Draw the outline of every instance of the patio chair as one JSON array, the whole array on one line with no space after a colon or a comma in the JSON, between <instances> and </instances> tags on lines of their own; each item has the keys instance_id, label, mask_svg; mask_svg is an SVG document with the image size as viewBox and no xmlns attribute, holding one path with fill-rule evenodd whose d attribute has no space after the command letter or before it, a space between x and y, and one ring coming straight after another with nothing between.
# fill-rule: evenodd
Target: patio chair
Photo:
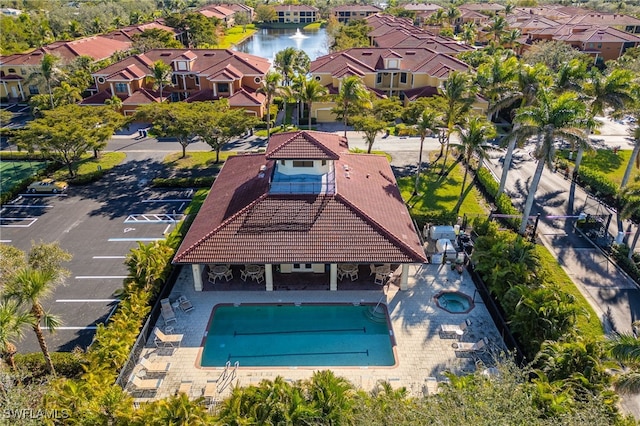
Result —
<instances>
[{"instance_id":1,"label":"patio chair","mask_svg":"<svg viewBox=\"0 0 640 426\"><path fill-rule=\"evenodd\" d=\"M233 273L231 269L230 268L225 272L224 276L227 282L233 279Z\"/></svg>"},{"instance_id":2,"label":"patio chair","mask_svg":"<svg viewBox=\"0 0 640 426\"><path fill-rule=\"evenodd\" d=\"M155 337L154 340L156 347L179 347L181 342L183 338L183 334L164 334L157 326L154 330Z\"/></svg>"},{"instance_id":3,"label":"patio chair","mask_svg":"<svg viewBox=\"0 0 640 426\"><path fill-rule=\"evenodd\" d=\"M220 279L220 275L218 275L212 272L208 272L208 282L214 284L219 277Z\"/></svg>"},{"instance_id":4,"label":"patio chair","mask_svg":"<svg viewBox=\"0 0 640 426\"><path fill-rule=\"evenodd\" d=\"M350 278L351 281L356 281L358 278L358 269L353 270L355 271L348 271L347 274Z\"/></svg>"},{"instance_id":5,"label":"patio chair","mask_svg":"<svg viewBox=\"0 0 640 426\"><path fill-rule=\"evenodd\" d=\"M180 296L177 300L178 303L181 310L186 313L189 312L194 309L194 308L191 302L184 296Z\"/></svg>"},{"instance_id":6,"label":"patio chair","mask_svg":"<svg viewBox=\"0 0 640 426\"><path fill-rule=\"evenodd\" d=\"M146 390L152 390L157 391L161 384L164 378L152 379L141 379L140 377L134 376L131 381L131 384L134 386L135 390L143 391Z\"/></svg>"},{"instance_id":7,"label":"patio chair","mask_svg":"<svg viewBox=\"0 0 640 426\"><path fill-rule=\"evenodd\" d=\"M489 342L487 337L486 337L474 343L468 342L461 342L457 343L456 351L456 355L461 356L470 355L472 356L481 352L485 352L488 348L488 344Z\"/></svg>"},{"instance_id":8,"label":"patio chair","mask_svg":"<svg viewBox=\"0 0 640 426\"><path fill-rule=\"evenodd\" d=\"M370 276L372 275L376 275L376 268L375 264L370 264Z\"/></svg>"},{"instance_id":9,"label":"patio chair","mask_svg":"<svg viewBox=\"0 0 640 426\"><path fill-rule=\"evenodd\" d=\"M380 285L384 285L387 278L387 276L383 274L377 273L376 273L374 281L374 283Z\"/></svg>"},{"instance_id":10,"label":"patio chair","mask_svg":"<svg viewBox=\"0 0 640 426\"><path fill-rule=\"evenodd\" d=\"M168 372L171 364L169 362L159 361L151 361L145 358L140 358L140 364L144 370L148 373L164 373Z\"/></svg>"},{"instance_id":11,"label":"patio chair","mask_svg":"<svg viewBox=\"0 0 640 426\"><path fill-rule=\"evenodd\" d=\"M183 380L180 385L175 394L178 395L182 393L186 394L187 396L191 396L191 392L193 384L193 381L189 380Z\"/></svg>"},{"instance_id":12,"label":"patio chair","mask_svg":"<svg viewBox=\"0 0 640 426\"><path fill-rule=\"evenodd\" d=\"M172 322L178 323L177 322L177 318L175 314L172 309L168 311L163 309L161 312L161 314L166 325Z\"/></svg>"},{"instance_id":13,"label":"patio chair","mask_svg":"<svg viewBox=\"0 0 640 426\"><path fill-rule=\"evenodd\" d=\"M467 328L471 325L471 320L467 319L460 324L441 324L439 333L441 338L445 338L450 337L459 338L464 335Z\"/></svg>"}]
</instances>

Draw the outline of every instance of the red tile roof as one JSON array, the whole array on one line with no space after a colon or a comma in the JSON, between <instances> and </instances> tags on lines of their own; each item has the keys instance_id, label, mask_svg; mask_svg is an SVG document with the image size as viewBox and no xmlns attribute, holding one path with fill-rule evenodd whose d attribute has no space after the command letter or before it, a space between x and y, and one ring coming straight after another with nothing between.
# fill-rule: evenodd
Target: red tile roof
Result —
<instances>
[{"instance_id":1,"label":"red tile roof","mask_svg":"<svg viewBox=\"0 0 640 426\"><path fill-rule=\"evenodd\" d=\"M271 136L267 150L264 157L269 160L288 159L319 159L336 160L340 158L340 154L348 151L348 143L346 139L328 133L312 131L301 131L297 132L280 133Z\"/></svg>"},{"instance_id":2,"label":"red tile roof","mask_svg":"<svg viewBox=\"0 0 640 426\"><path fill-rule=\"evenodd\" d=\"M267 191L275 163L261 154L231 157L226 162L177 253L174 259L175 263L333 263L353 262L412 263L425 261L424 252L399 191L392 171L385 157L371 155L342 153L335 163L336 195L271 194ZM340 146L339 136L332 134L320 135L316 132L310 132L316 141L328 141L333 138L333 146ZM280 146L287 144L277 138L274 143ZM292 135L282 134L281 139L290 140ZM275 150L270 144L267 153Z\"/></svg>"}]
</instances>

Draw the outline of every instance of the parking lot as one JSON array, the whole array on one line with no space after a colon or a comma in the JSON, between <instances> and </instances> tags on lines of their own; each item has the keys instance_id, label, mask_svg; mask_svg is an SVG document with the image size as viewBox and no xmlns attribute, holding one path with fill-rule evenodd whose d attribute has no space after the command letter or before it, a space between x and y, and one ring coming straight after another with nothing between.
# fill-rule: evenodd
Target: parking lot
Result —
<instances>
[{"instance_id":1,"label":"parking lot","mask_svg":"<svg viewBox=\"0 0 640 426\"><path fill-rule=\"evenodd\" d=\"M61 317L62 325L54 335L45 334L50 350L70 351L76 346L86 347L91 341L97 325L105 321L118 305L113 293L120 288L127 272L124 262L126 254L139 243L162 239L173 230L190 200L191 190L152 189L147 184L162 166L154 160L138 161L131 158L98 182L90 185L69 188L65 195L41 195L23 194L11 203L0 208L0 241L28 251L32 241L57 242L74 257L66 266L71 272L66 285L58 287L44 305L46 310ZM40 350L32 333L27 332L23 341L18 344L19 352L32 352Z\"/></svg>"}]
</instances>

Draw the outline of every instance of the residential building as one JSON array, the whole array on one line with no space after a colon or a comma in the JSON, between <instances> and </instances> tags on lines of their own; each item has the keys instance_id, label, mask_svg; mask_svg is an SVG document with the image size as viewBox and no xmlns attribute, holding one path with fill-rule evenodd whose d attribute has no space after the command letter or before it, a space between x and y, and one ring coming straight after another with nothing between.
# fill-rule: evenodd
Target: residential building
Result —
<instances>
[{"instance_id":1,"label":"residential building","mask_svg":"<svg viewBox=\"0 0 640 426\"><path fill-rule=\"evenodd\" d=\"M400 289L407 289L408 269L409 264L426 262L425 252L396 182L392 169L384 156L349 153L346 139L337 134L309 131L273 134L265 153L230 157L225 163L176 254L173 263L191 266L195 291L203 291L208 271L215 270L216 265L229 268L235 278L249 269L243 265L260 265L260 283L264 279L265 291L271 291L284 276L301 276L292 289L304 289L305 275L324 276L329 290L338 290L341 264L349 264L362 268L361 275L369 274L370 264L388 264L399 270Z\"/></svg>"},{"instance_id":2,"label":"residential building","mask_svg":"<svg viewBox=\"0 0 640 426\"><path fill-rule=\"evenodd\" d=\"M381 97L397 96L406 104L420 97L433 96L452 71L466 71L470 69L468 65L452 56L427 48L372 48L355 48L322 56L311 62L310 73L312 77L328 88L330 93L338 93L342 80L346 77L355 75L361 78L365 86ZM336 104L332 102L318 102L313 104L311 114L319 122L329 122L337 120L331 110ZM485 99L478 97L474 107L478 111L484 113L489 105Z\"/></svg>"},{"instance_id":3,"label":"residential building","mask_svg":"<svg viewBox=\"0 0 640 426\"><path fill-rule=\"evenodd\" d=\"M319 16L319 9L315 7L306 5L276 5L274 8L277 14L277 22L280 23L292 23L290 24L311 23L316 22Z\"/></svg>"},{"instance_id":4,"label":"residential building","mask_svg":"<svg viewBox=\"0 0 640 426\"><path fill-rule=\"evenodd\" d=\"M332 8L331 11L332 15L335 16L339 23L347 23L353 20L363 19L371 15L381 12L383 9L375 5L359 4L353 4L351 5L343 5Z\"/></svg>"},{"instance_id":5,"label":"residential building","mask_svg":"<svg viewBox=\"0 0 640 426\"><path fill-rule=\"evenodd\" d=\"M229 8L224 5L215 4L211 4L198 9L198 12L208 18L215 18L219 20L224 23L225 27L229 28L235 25L235 17L236 11Z\"/></svg>"},{"instance_id":6,"label":"residential building","mask_svg":"<svg viewBox=\"0 0 640 426\"><path fill-rule=\"evenodd\" d=\"M430 3L411 3L409 4L405 4L401 6L406 10L416 12L415 21L417 25L424 25L428 20L431 15L438 10L443 8L441 6L436 4Z\"/></svg>"},{"instance_id":7,"label":"residential building","mask_svg":"<svg viewBox=\"0 0 640 426\"><path fill-rule=\"evenodd\" d=\"M243 108L249 113L261 117L265 114L264 95L256 92L271 65L267 59L227 49L155 49L144 53L132 56L93 73L97 94L82 101L83 105L100 105L115 94L123 100L123 114L131 115L139 105L155 102L161 102L169 98L173 101L202 101L228 98L232 108ZM163 87L162 100L158 91L153 89L152 68L155 61L161 61L171 66L171 83Z\"/></svg>"}]
</instances>

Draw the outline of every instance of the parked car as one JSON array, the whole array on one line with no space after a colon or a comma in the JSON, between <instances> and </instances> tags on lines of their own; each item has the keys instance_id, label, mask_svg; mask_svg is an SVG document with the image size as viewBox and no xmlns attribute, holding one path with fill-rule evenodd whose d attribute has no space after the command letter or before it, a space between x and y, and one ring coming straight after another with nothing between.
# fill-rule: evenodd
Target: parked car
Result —
<instances>
[{"instance_id":1,"label":"parked car","mask_svg":"<svg viewBox=\"0 0 640 426\"><path fill-rule=\"evenodd\" d=\"M40 181L37 181L30 184L27 189L27 193L60 193L66 191L68 187L68 183L61 181L56 181L53 179L48 178Z\"/></svg>"}]
</instances>

